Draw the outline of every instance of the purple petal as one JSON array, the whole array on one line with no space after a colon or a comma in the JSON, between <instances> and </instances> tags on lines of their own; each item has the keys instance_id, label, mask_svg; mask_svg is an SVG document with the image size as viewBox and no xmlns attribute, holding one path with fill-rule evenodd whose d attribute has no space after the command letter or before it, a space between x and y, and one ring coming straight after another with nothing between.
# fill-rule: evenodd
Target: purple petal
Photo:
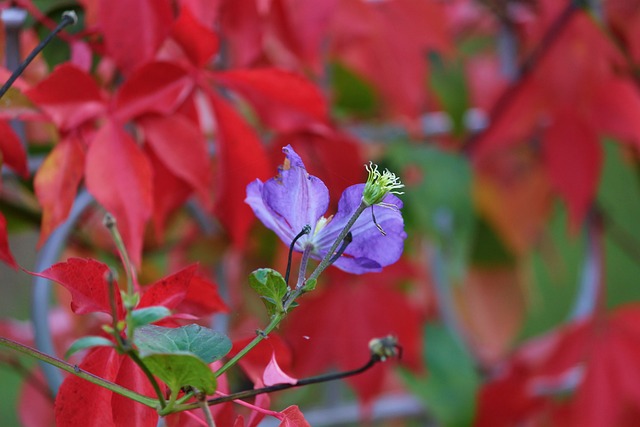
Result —
<instances>
[{"instance_id":1,"label":"purple petal","mask_svg":"<svg viewBox=\"0 0 640 427\"><path fill-rule=\"evenodd\" d=\"M326 212L329 202L328 189L319 178L309 175L301 159L289 145L282 149L286 156L285 163L279 169L280 174L264 183L258 180L248 185L246 202L250 205L257 217L262 221L265 226L275 232L286 244L290 244L293 239L302 229L307 224L314 228L318 220ZM309 237L305 236L299 240L296 246L300 248Z\"/></svg>"},{"instance_id":2,"label":"purple petal","mask_svg":"<svg viewBox=\"0 0 640 427\"><path fill-rule=\"evenodd\" d=\"M353 240L347 247L343 255L334 265L342 270L357 274L380 271L383 267L395 263L400 257L402 253L406 236L403 219L399 209L403 206L402 201L390 193L382 202L395 206L397 209L376 205L365 210L351 229ZM340 199L336 215L319 234L316 239L317 251L326 253L355 210L360 205L364 184L357 184L346 189ZM371 210L372 208L377 222L387 234L382 234L375 225L372 218Z\"/></svg>"}]
</instances>

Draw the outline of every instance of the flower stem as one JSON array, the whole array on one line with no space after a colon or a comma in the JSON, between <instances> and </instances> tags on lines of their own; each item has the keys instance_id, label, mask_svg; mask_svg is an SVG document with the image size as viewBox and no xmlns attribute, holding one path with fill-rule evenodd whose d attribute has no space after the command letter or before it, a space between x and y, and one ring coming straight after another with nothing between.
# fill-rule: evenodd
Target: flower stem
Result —
<instances>
[{"instance_id":1,"label":"flower stem","mask_svg":"<svg viewBox=\"0 0 640 427\"><path fill-rule=\"evenodd\" d=\"M265 330L259 332L257 336L248 344L241 350L237 354L214 373L217 378L230 368L236 364L240 359L258 344L267 337L269 333L273 331L279 324L285 316L285 313L279 313L274 315L271 321Z\"/></svg>"},{"instance_id":2,"label":"flower stem","mask_svg":"<svg viewBox=\"0 0 640 427\"><path fill-rule=\"evenodd\" d=\"M301 289L305 281L305 277L308 263L313 246L310 245L305 247L302 257L299 270L299 274L298 279L296 285L296 290Z\"/></svg>"},{"instance_id":3,"label":"flower stem","mask_svg":"<svg viewBox=\"0 0 640 427\"><path fill-rule=\"evenodd\" d=\"M286 283L288 284L290 273L292 261L292 257L295 245L296 242L303 236L311 232L311 228L309 225L305 225L299 234L295 236L290 245L287 264L286 271L284 278Z\"/></svg>"},{"instance_id":4,"label":"flower stem","mask_svg":"<svg viewBox=\"0 0 640 427\"><path fill-rule=\"evenodd\" d=\"M320 275L332 262L336 250L345 238L358 218L368 206L363 200L357 208L327 253L320 263L308 278L308 280L316 280Z\"/></svg>"},{"instance_id":5,"label":"flower stem","mask_svg":"<svg viewBox=\"0 0 640 427\"><path fill-rule=\"evenodd\" d=\"M52 365L69 373L75 375L92 383L100 386L120 395L140 403L144 405L155 409L158 405L158 401L118 385L81 369L77 365L73 365L12 340L4 337L0 337L0 346L4 346Z\"/></svg>"}]
</instances>

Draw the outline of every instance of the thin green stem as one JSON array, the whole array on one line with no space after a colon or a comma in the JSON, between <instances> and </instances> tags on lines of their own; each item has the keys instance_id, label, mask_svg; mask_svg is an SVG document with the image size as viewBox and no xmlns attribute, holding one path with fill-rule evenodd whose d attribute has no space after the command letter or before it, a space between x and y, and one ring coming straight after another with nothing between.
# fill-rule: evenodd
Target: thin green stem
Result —
<instances>
[{"instance_id":1,"label":"thin green stem","mask_svg":"<svg viewBox=\"0 0 640 427\"><path fill-rule=\"evenodd\" d=\"M316 280L325 269L330 265L336 251L349 232L352 227L358 218L368 206L363 200L360 204L347 223L323 259L309 277L308 280Z\"/></svg>"},{"instance_id":2,"label":"thin green stem","mask_svg":"<svg viewBox=\"0 0 640 427\"><path fill-rule=\"evenodd\" d=\"M220 369L215 372L215 376L218 377L228 370L230 368L236 364L240 359L258 344L267 337L269 333L273 331L279 324L285 316L285 313L279 313L274 316L269 324L265 330L259 332L257 336L231 359L226 363Z\"/></svg>"},{"instance_id":3,"label":"thin green stem","mask_svg":"<svg viewBox=\"0 0 640 427\"><path fill-rule=\"evenodd\" d=\"M104 218L104 225L107 227L111 234L117 249L122 259L122 262L125 269L127 284L127 295L132 296L135 291L133 283L133 268L122 237L117 227L117 223L114 217L109 213L107 213Z\"/></svg>"},{"instance_id":4,"label":"thin green stem","mask_svg":"<svg viewBox=\"0 0 640 427\"><path fill-rule=\"evenodd\" d=\"M157 409L158 401L118 385L81 369L77 366L51 356L12 340L4 337L0 337L0 345L14 350L23 354L30 356L47 363L92 383L100 386L120 395L152 408Z\"/></svg>"},{"instance_id":5,"label":"thin green stem","mask_svg":"<svg viewBox=\"0 0 640 427\"><path fill-rule=\"evenodd\" d=\"M158 383L153 375L145 363L140 358L133 348L128 348L126 354L131 358L134 363L139 366L151 384L158 398L159 403L161 408L164 409L167 405L164 396L160 387Z\"/></svg>"},{"instance_id":6,"label":"thin green stem","mask_svg":"<svg viewBox=\"0 0 640 427\"><path fill-rule=\"evenodd\" d=\"M205 420L208 427L216 427L216 425L211 412L209 405L207 403L206 397L203 393L198 393L197 402L198 406L200 407L204 414Z\"/></svg>"}]
</instances>

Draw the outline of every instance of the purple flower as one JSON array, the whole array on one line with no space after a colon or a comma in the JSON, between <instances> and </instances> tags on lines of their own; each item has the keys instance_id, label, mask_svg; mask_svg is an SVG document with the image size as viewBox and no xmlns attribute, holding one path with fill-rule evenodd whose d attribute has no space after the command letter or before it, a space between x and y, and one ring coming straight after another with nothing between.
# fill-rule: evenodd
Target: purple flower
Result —
<instances>
[{"instance_id":1,"label":"purple flower","mask_svg":"<svg viewBox=\"0 0 640 427\"><path fill-rule=\"evenodd\" d=\"M306 224L311 227L311 233L303 236L297 240L294 249L303 253L306 247L311 249L311 257L321 260L325 256L334 242L362 201L365 184L358 184L348 187L343 193L339 201L337 213L332 216L324 217L329 204L329 193L327 187L319 178L309 175L301 159L289 145L282 149L286 156L285 162L279 169L279 175L265 182L257 180L248 185L246 201L266 227L275 232L284 243L290 244ZM357 220L351 229L353 239L342 255L333 265L345 271L357 274L381 271L382 267L392 264L401 257L405 236L403 219L400 212L403 202L394 195L389 193L377 204L368 207ZM384 230L384 235L372 220L374 215L378 226Z\"/></svg>"}]
</instances>

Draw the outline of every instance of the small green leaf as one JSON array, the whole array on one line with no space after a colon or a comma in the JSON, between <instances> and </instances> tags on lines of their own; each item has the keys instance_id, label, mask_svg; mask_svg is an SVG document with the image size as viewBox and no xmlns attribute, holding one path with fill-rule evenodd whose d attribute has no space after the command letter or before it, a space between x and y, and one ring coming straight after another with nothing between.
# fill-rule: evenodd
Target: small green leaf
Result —
<instances>
[{"instance_id":1,"label":"small green leaf","mask_svg":"<svg viewBox=\"0 0 640 427\"><path fill-rule=\"evenodd\" d=\"M67 358L78 351L94 347L101 346L105 346L114 347L114 343L108 339L104 337L98 336L86 336L74 341L65 354L65 358Z\"/></svg>"},{"instance_id":2,"label":"small green leaf","mask_svg":"<svg viewBox=\"0 0 640 427\"><path fill-rule=\"evenodd\" d=\"M213 394L217 388L217 384L216 377L207 364L193 354L186 352L176 352L171 354L163 353L155 353L149 354L142 358L143 361L155 376L161 379L171 389L172 393L178 393L181 388L185 386L192 386L207 394Z\"/></svg>"},{"instance_id":3,"label":"small green leaf","mask_svg":"<svg viewBox=\"0 0 640 427\"><path fill-rule=\"evenodd\" d=\"M168 328L152 325L143 326L136 330L134 341L140 352L141 357L145 357L150 354L181 354L190 353L202 360L206 364L211 363L224 357L231 349L231 342L228 337L223 334L196 324L192 324L178 328Z\"/></svg>"},{"instance_id":4,"label":"small green leaf","mask_svg":"<svg viewBox=\"0 0 640 427\"><path fill-rule=\"evenodd\" d=\"M171 315L171 311L167 308L163 306L152 306L134 310L131 313L131 322L134 328L136 328L156 322L170 315Z\"/></svg>"},{"instance_id":5,"label":"small green leaf","mask_svg":"<svg viewBox=\"0 0 640 427\"><path fill-rule=\"evenodd\" d=\"M282 301L288 290L288 286L280 273L272 269L264 268L253 271L249 277L250 286L261 296L269 314L272 316L283 311Z\"/></svg>"},{"instance_id":6,"label":"small green leaf","mask_svg":"<svg viewBox=\"0 0 640 427\"><path fill-rule=\"evenodd\" d=\"M316 279L312 279L306 281L303 287L303 291L305 292L309 292L315 290L317 284L317 280Z\"/></svg>"}]
</instances>

